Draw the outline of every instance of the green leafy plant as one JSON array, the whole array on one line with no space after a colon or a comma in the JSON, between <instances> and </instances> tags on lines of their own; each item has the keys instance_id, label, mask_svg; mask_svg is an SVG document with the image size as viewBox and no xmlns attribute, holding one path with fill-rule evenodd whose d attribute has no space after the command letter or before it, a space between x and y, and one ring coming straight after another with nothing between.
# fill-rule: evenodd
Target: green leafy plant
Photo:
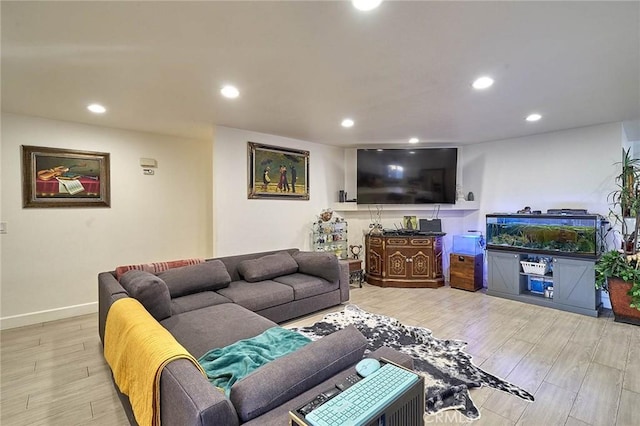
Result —
<instances>
[{"instance_id":1,"label":"green leafy plant","mask_svg":"<svg viewBox=\"0 0 640 426\"><path fill-rule=\"evenodd\" d=\"M619 251L608 251L600 257L595 266L595 272L596 276L595 283L597 289L602 289L608 292L608 279L615 277L632 284L631 290L627 293L631 299L630 307L640 310L640 254L626 255Z\"/></svg>"},{"instance_id":2,"label":"green leafy plant","mask_svg":"<svg viewBox=\"0 0 640 426\"><path fill-rule=\"evenodd\" d=\"M624 242L622 250L614 250L604 253L597 261L595 265L595 288L609 291L608 282L609 278L617 278L631 284L631 288L627 294L630 298L630 307L640 310L640 254L638 250L638 240L640 228L640 160L631 158L630 149L622 150L622 162L615 163L621 167L620 174L615 177L617 189L608 194L608 200L611 204L610 211L610 216L614 219L613 224L620 225ZM634 225L629 230L629 221ZM624 219L635 219L628 221Z\"/></svg>"},{"instance_id":3,"label":"green leafy plant","mask_svg":"<svg viewBox=\"0 0 640 426\"><path fill-rule=\"evenodd\" d=\"M626 150L622 149L622 161L615 164L621 167L621 173L615 177L616 189L608 195L608 200L611 204L610 215L614 220L614 224L619 224L621 228L624 241L624 251L629 254L634 254L637 250L640 231L640 159L632 159L630 153L630 148ZM636 220L631 230L625 218L632 218Z\"/></svg>"}]
</instances>

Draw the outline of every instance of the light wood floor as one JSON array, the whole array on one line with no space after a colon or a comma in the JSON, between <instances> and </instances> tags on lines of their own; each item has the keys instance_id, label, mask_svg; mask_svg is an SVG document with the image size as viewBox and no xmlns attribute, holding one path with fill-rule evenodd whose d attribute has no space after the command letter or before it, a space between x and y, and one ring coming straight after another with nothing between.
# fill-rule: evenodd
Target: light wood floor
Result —
<instances>
[{"instance_id":1,"label":"light wood floor","mask_svg":"<svg viewBox=\"0 0 640 426\"><path fill-rule=\"evenodd\" d=\"M362 288L352 288L351 302L368 311L392 316L410 325L417 325L431 329L436 337L461 339L468 342L467 352L473 355L475 364L524 388L535 395L536 401L532 403L490 388L472 389L471 397L480 409L481 417L473 425L553 425L634 426L640 423L640 327L616 323L609 316L594 318L554 310L488 296L481 292L471 293L446 287L438 289L402 289L380 288L366 285ZM3 426L20 425L128 425L110 380L97 333L97 315L94 314L0 332L1 345L0 422ZM469 421L452 410L425 418L427 424L465 424ZM342 309L337 307L287 324L310 325L328 312Z\"/></svg>"}]
</instances>

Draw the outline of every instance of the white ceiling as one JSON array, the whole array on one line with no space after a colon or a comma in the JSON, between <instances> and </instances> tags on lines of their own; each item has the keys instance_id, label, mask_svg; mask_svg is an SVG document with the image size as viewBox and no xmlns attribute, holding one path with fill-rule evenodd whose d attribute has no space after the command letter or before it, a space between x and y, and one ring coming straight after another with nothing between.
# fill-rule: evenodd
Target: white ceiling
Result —
<instances>
[{"instance_id":1,"label":"white ceiling","mask_svg":"<svg viewBox=\"0 0 640 426\"><path fill-rule=\"evenodd\" d=\"M375 12L359 13L347 1L153 2L2 2L2 107L4 111L107 126L199 138L209 138L215 124L333 145L403 144L413 135L429 143L462 145L610 122L629 121L630 140L640 139L640 16L640 2L479 2L385 1ZM493 87L480 93L469 86L475 77L487 74L497 80ZM241 91L240 97L231 101L218 95L222 83L233 82ZM99 117L84 109L89 102L103 102L109 112ZM523 120L530 112L539 112L544 118L535 124ZM342 128L339 121L348 116L357 122L351 130Z\"/></svg>"}]
</instances>

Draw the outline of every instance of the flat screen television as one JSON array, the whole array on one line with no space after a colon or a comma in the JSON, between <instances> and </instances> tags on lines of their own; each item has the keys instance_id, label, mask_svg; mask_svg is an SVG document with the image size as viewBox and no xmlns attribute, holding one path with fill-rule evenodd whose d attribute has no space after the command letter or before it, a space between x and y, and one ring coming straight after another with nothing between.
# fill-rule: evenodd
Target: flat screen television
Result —
<instances>
[{"instance_id":1,"label":"flat screen television","mask_svg":"<svg viewBox=\"0 0 640 426\"><path fill-rule=\"evenodd\" d=\"M425 148L421 149L357 149L357 204L454 204L456 196L457 148Z\"/></svg>"}]
</instances>

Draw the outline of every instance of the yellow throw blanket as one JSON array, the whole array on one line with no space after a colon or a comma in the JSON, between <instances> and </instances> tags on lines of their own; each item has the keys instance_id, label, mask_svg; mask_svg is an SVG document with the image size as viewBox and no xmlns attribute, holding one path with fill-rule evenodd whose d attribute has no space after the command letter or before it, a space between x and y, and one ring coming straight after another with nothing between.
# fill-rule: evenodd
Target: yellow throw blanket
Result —
<instances>
[{"instance_id":1,"label":"yellow throw blanket","mask_svg":"<svg viewBox=\"0 0 640 426\"><path fill-rule=\"evenodd\" d=\"M128 396L137 422L141 426L153 426L160 425L160 376L164 366L175 359L184 358L191 360L198 369L204 373L197 361L166 329L156 321L135 298L122 298L113 303L107 314L104 345L104 355L113 372L114 379L121 392Z\"/></svg>"}]
</instances>

